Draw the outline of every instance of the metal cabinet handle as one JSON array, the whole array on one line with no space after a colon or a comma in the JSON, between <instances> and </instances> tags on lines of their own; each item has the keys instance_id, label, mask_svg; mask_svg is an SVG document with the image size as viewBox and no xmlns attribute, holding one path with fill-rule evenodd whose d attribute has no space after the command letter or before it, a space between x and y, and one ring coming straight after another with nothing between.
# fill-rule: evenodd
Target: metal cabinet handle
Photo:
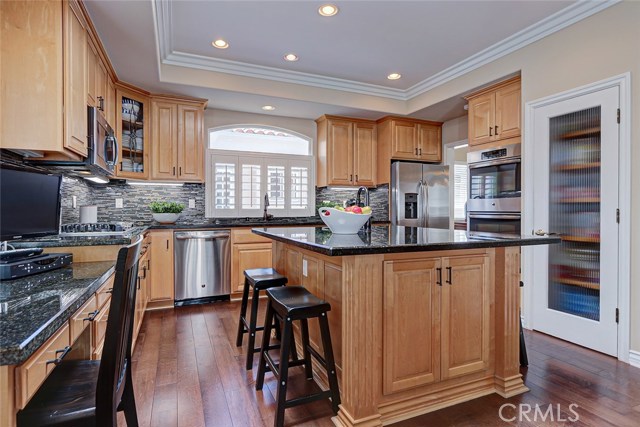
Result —
<instances>
[{"instance_id":1,"label":"metal cabinet handle","mask_svg":"<svg viewBox=\"0 0 640 427\"><path fill-rule=\"evenodd\" d=\"M141 288L141 279L139 275L137 278L137 290L140 290Z\"/></svg>"},{"instance_id":2,"label":"metal cabinet handle","mask_svg":"<svg viewBox=\"0 0 640 427\"><path fill-rule=\"evenodd\" d=\"M450 267L446 267L447 271L447 278L446 283L449 283L447 284L452 285L452 267L448 266Z\"/></svg>"},{"instance_id":3,"label":"metal cabinet handle","mask_svg":"<svg viewBox=\"0 0 640 427\"><path fill-rule=\"evenodd\" d=\"M358 174L356 174L356 180L355 178L356 182L360 179L358 179Z\"/></svg>"},{"instance_id":4,"label":"metal cabinet handle","mask_svg":"<svg viewBox=\"0 0 640 427\"><path fill-rule=\"evenodd\" d=\"M98 309L94 311L89 313L89 316L83 319L83 321L88 321L93 322L97 316L100 312L100 309Z\"/></svg>"},{"instance_id":5,"label":"metal cabinet handle","mask_svg":"<svg viewBox=\"0 0 640 427\"><path fill-rule=\"evenodd\" d=\"M492 132L493 130L493 129L491 126L489 129L489 136L493 136Z\"/></svg>"},{"instance_id":6,"label":"metal cabinet handle","mask_svg":"<svg viewBox=\"0 0 640 427\"><path fill-rule=\"evenodd\" d=\"M438 284L436 285L442 286L442 268L437 268L438 278L436 283Z\"/></svg>"},{"instance_id":7,"label":"metal cabinet handle","mask_svg":"<svg viewBox=\"0 0 640 427\"><path fill-rule=\"evenodd\" d=\"M174 165L173 170L173 174L175 177L176 173L176 168Z\"/></svg>"},{"instance_id":8,"label":"metal cabinet handle","mask_svg":"<svg viewBox=\"0 0 640 427\"><path fill-rule=\"evenodd\" d=\"M350 179L348 180L353 181L353 174L350 174Z\"/></svg>"},{"instance_id":9,"label":"metal cabinet handle","mask_svg":"<svg viewBox=\"0 0 640 427\"><path fill-rule=\"evenodd\" d=\"M422 154L422 149L420 148L418 150L419 152L420 157Z\"/></svg>"},{"instance_id":10,"label":"metal cabinet handle","mask_svg":"<svg viewBox=\"0 0 640 427\"><path fill-rule=\"evenodd\" d=\"M415 155L418 155L418 148L415 148Z\"/></svg>"},{"instance_id":11,"label":"metal cabinet handle","mask_svg":"<svg viewBox=\"0 0 640 427\"><path fill-rule=\"evenodd\" d=\"M105 293L110 294L114 293L113 292L113 287L108 288L105 292Z\"/></svg>"},{"instance_id":12,"label":"metal cabinet handle","mask_svg":"<svg viewBox=\"0 0 640 427\"><path fill-rule=\"evenodd\" d=\"M60 350L56 350L55 352L56 358L52 360L48 360L46 361L46 365L53 364L57 365L61 363L64 358L69 352L71 350L71 346L65 346L65 348ZM61 353L61 355L57 357L58 353Z\"/></svg>"},{"instance_id":13,"label":"metal cabinet handle","mask_svg":"<svg viewBox=\"0 0 640 427\"><path fill-rule=\"evenodd\" d=\"M182 176L182 169L180 165L179 170L179 176Z\"/></svg>"},{"instance_id":14,"label":"metal cabinet handle","mask_svg":"<svg viewBox=\"0 0 640 427\"><path fill-rule=\"evenodd\" d=\"M169 241L167 238L166 245L166 249L169 250Z\"/></svg>"},{"instance_id":15,"label":"metal cabinet handle","mask_svg":"<svg viewBox=\"0 0 640 427\"><path fill-rule=\"evenodd\" d=\"M104 111L104 97L100 96L97 97L99 104L98 108L100 111Z\"/></svg>"},{"instance_id":16,"label":"metal cabinet handle","mask_svg":"<svg viewBox=\"0 0 640 427\"><path fill-rule=\"evenodd\" d=\"M498 134L498 127L496 124L494 132L497 137Z\"/></svg>"}]
</instances>

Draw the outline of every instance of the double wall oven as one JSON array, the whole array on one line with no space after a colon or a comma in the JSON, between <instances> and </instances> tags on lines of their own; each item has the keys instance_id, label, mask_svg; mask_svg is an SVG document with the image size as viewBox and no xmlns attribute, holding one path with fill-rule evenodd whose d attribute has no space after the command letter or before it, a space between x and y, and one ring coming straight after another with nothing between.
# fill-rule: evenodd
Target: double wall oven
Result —
<instances>
[{"instance_id":1,"label":"double wall oven","mask_svg":"<svg viewBox=\"0 0 640 427\"><path fill-rule=\"evenodd\" d=\"M521 147L519 143L489 149L481 151L472 151L467 154L467 159L469 170L469 199L467 203L467 228L471 235L480 235L491 233L500 233L521 234Z\"/></svg>"}]
</instances>

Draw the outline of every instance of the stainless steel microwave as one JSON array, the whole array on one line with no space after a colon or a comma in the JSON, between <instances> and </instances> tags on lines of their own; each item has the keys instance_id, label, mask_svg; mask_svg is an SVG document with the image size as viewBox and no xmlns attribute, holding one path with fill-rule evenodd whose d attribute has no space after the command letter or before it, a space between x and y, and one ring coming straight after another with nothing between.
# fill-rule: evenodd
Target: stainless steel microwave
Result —
<instances>
[{"instance_id":1,"label":"stainless steel microwave","mask_svg":"<svg viewBox=\"0 0 640 427\"><path fill-rule=\"evenodd\" d=\"M109 177L115 175L115 168L118 161L118 145L115 133L108 123L104 115L98 108L94 107L88 106L88 154L86 158L82 160L34 160L33 163L43 166L49 166L53 169L84 177L94 175L92 176Z\"/></svg>"}]
</instances>

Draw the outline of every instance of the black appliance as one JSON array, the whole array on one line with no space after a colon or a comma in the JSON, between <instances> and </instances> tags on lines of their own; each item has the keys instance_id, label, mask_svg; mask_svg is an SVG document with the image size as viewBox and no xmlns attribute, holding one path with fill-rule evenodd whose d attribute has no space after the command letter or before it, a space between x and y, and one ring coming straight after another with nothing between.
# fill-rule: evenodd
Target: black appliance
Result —
<instances>
[{"instance_id":1,"label":"black appliance","mask_svg":"<svg viewBox=\"0 0 640 427\"><path fill-rule=\"evenodd\" d=\"M30 237L38 237L58 234L60 221L60 196L61 176L31 171L16 169L3 166L0 170L0 240L11 240Z\"/></svg>"}]
</instances>

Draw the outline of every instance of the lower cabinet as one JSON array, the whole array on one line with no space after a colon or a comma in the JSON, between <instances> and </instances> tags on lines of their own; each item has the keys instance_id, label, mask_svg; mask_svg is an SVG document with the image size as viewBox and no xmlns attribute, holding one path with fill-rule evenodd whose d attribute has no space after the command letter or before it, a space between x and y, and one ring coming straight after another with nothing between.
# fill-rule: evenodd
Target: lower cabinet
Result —
<instances>
[{"instance_id":1,"label":"lower cabinet","mask_svg":"<svg viewBox=\"0 0 640 427\"><path fill-rule=\"evenodd\" d=\"M489 367L490 345L490 319L492 307L490 268L489 256L484 255L470 255L463 257L425 258L418 259L384 261L385 286L383 296L383 393L389 394L464 375L486 371Z\"/></svg>"},{"instance_id":2,"label":"lower cabinet","mask_svg":"<svg viewBox=\"0 0 640 427\"><path fill-rule=\"evenodd\" d=\"M149 293L148 298L149 302L154 304L154 308L167 307L173 307L175 291L174 288L174 259L173 236L173 230L163 230L150 232L150 251L147 265L148 275L145 280L149 283L148 290Z\"/></svg>"},{"instance_id":3,"label":"lower cabinet","mask_svg":"<svg viewBox=\"0 0 640 427\"><path fill-rule=\"evenodd\" d=\"M273 245L271 240L255 234L250 229L244 228L233 228L231 231L231 242L232 246L231 261L231 293L238 295L243 292L244 282L244 270L258 268L268 268L273 266L273 253L272 249Z\"/></svg>"}]
</instances>

